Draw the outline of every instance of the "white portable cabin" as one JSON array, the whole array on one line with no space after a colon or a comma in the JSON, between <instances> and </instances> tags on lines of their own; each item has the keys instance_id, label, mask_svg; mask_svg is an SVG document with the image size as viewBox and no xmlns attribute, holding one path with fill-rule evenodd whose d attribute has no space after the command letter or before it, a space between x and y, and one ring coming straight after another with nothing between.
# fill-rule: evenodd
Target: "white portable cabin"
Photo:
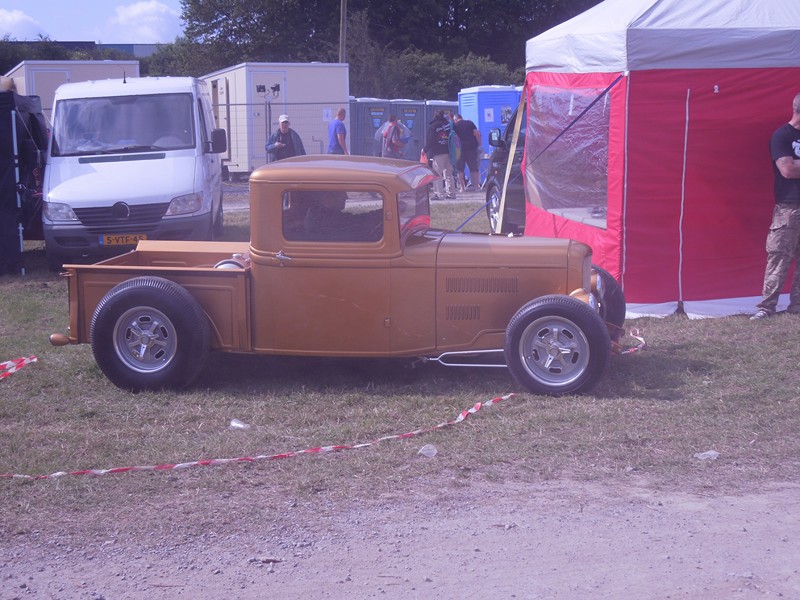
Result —
<instances>
[{"instance_id":1,"label":"white portable cabin","mask_svg":"<svg viewBox=\"0 0 800 600\"><path fill-rule=\"evenodd\" d=\"M307 154L327 153L327 125L334 119L338 107L349 107L349 66L343 63L248 63L239 64L201 77L209 86L217 124L228 132L228 152L223 157L223 166L230 178L243 178L268 161L265 147L268 136L278 128L278 118L282 113L290 116L290 125L301 137Z\"/></svg>"},{"instance_id":2,"label":"white portable cabin","mask_svg":"<svg viewBox=\"0 0 800 600\"><path fill-rule=\"evenodd\" d=\"M56 89L62 84L94 80L132 78L139 78L139 60L124 61L94 60L81 61L63 60L27 60L20 63L5 75L13 78L18 94L28 96L39 96L43 113L50 121Z\"/></svg>"}]
</instances>

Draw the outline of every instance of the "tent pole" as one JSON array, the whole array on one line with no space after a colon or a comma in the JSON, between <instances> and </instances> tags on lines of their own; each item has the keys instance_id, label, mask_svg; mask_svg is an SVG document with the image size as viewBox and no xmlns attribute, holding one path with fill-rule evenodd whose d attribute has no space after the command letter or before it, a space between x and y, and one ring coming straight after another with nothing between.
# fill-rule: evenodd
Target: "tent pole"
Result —
<instances>
[{"instance_id":1,"label":"tent pole","mask_svg":"<svg viewBox=\"0 0 800 600\"><path fill-rule=\"evenodd\" d=\"M11 114L12 135L14 170L15 175L14 179L17 207L17 212L20 258L24 251L24 238L23 233L24 229L22 225L19 221L19 215L22 208L22 202L20 190L20 174L18 146L16 120L17 111L12 109ZM24 266L20 266L20 274L25 276L26 272Z\"/></svg>"},{"instance_id":2,"label":"tent pole","mask_svg":"<svg viewBox=\"0 0 800 600\"><path fill-rule=\"evenodd\" d=\"M690 106L691 88L687 89L685 105L685 124L682 167L681 182L681 190L679 228L678 287L678 312L683 312L683 305L684 301L682 284L683 274L683 251L684 237L683 239L686 193L687 160L690 116Z\"/></svg>"}]
</instances>

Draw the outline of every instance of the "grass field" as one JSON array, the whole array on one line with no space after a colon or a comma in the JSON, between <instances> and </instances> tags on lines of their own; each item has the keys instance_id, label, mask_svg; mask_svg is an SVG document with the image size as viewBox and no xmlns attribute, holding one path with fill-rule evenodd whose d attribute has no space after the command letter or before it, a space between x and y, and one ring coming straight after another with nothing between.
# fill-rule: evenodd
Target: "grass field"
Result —
<instances>
[{"instance_id":1,"label":"grass field","mask_svg":"<svg viewBox=\"0 0 800 600\"><path fill-rule=\"evenodd\" d=\"M632 321L648 343L643 351L614 357L607 377L590 396L551 398L521 393L481 411L456 426L362 450L272 462L194 469L175 475L160 473L113 475L107 478L67 477L53 482L0 479L0 500L22 523L60 503L67 492L75 502L76 515L92 509L92 497L99 494L122 507L157 503L177 480L205 493L223 493L233 485L261 486L268 482L272 494L317 495L343 493L339 481L348 480L347 493L372 494L409 485L411 479L442 472L450 473L455 486L474 478L532 480L566 477L590 480L644 477L655 487L746 490L767 481L795 480L800 460L800 377L800 318L782 314L761 323L743 317L690 321L680 316ZM26 252L27 276L0 278L0 361L35 355L39 360L0 382L0 472L35 475L91 468L100 469L272 454L331 444L356 444L453 420L461 410L516 390L504 369L461 369L401 360L337 360L215 355L197 385L186 391L132 394L115 388L96 367L89 345L55 348L46 341L51 332L65 332L68 312L65 280L46 271L42 248L32 243ZM435 205L434 223L463 218L481 206ZM437 461L407 469L418 448L429 442L440 448ZM247 239L245 210L227 219L226 238ZM137 485L107 485L102 482L111 477L136 479ZM716 461L695 459L694 454L713 449L721 454ZM250 425L249 429L230 429L232 418ZM483 214L474 226L486 227Z\"/></svg>"}]
</instances>

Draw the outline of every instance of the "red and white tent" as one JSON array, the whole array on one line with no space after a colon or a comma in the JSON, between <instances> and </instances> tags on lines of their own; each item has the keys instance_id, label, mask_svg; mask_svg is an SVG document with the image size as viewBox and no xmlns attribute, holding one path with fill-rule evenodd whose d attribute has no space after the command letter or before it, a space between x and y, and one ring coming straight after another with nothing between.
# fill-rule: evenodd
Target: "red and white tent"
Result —
<instances>
[{"instance_id":1,"label":"red and white tent","mask_svg":"<svg viewBox=\"0 0 800 600\"><path fill-rule=\"evenodd\" d=\"M765 241L774 202L768 142L773 131L791 117L791 101L800 90L800 0L605 0L594 8L526 42L527 131L524 170L527 195L526 234L575 238L593 246L596 261L621 281L628 301L628 316L671 314L681 306L690 317L720 316L754 311L760 295L766 258Z\"/></svg>"}]
</instances>

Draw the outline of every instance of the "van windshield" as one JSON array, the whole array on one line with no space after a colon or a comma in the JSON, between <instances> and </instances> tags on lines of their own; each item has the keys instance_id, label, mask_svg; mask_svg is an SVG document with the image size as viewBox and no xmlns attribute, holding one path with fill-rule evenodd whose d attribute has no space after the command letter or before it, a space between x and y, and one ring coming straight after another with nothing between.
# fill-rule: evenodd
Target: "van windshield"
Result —
<instances>
[{"instance_id":1,"label":"van windshield","mask_svg":"<svg viewBox=\"0 0 800 600\"><path fill-rule=\"evenodd\" d=\"M59 100L55 109L51 155L56 156L80 156L117 153L183 149L195 147L195 136L192 95L188 93L160 94L69 99Z\"/></svg>"}]
</instances>

